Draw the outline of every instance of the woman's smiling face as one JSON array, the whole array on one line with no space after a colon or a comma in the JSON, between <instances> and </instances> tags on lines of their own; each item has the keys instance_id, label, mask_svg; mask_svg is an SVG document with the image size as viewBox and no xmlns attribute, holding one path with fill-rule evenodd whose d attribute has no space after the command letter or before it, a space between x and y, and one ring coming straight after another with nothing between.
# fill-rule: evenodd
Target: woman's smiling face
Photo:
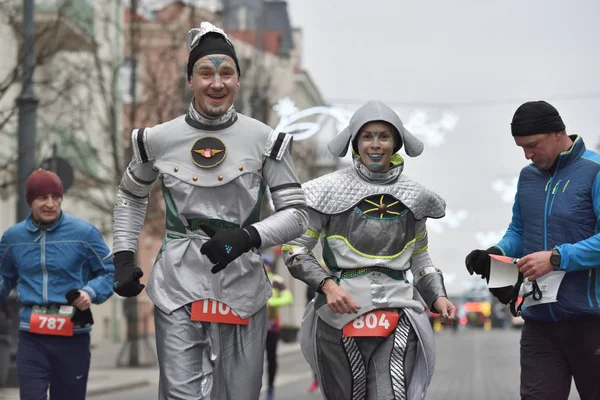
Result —
<instances>
[{"instance_id":1,"label":"woman's smiling face","mask_svg":"<svg viewBox=\"0 0 600 400\"><path fill-rule=\"evenodd\" d=\"M391 166L390 161L393 151L395 143L395 129L389 124L385 122L377 121L365 124L361 129L357 137L357 145L358 153L363 164L372 172L386 172Z\"/></svg>"}]
</instances>

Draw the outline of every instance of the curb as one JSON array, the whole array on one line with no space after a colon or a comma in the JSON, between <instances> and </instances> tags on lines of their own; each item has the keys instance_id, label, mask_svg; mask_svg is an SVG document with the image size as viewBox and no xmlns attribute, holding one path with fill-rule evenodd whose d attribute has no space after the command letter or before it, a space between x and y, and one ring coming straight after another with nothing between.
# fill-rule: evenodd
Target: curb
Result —
<instances>
[{"instance_id":1,"label":"curb","mask_svg":"<svg viewBox=\"0 0 600 400\"><path fill-rule=\"evenodd\" d=\"M149 381L145 379L140 379L127 382L123 382L118 384L112 385L105 385L94 388L88 387L87 391L86 396L96 396L115 392L134 389L137 388L150 385Z\"/></svg>"}]
</instances>

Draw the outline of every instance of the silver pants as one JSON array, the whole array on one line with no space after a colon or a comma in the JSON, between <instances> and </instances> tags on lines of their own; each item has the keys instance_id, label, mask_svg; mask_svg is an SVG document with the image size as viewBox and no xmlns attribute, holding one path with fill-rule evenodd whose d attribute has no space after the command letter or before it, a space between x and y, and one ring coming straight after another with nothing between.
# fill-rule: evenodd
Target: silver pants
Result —
<instances>
[{"instance_id":1,"label":"silver pants","mask_svg":"<svg viewBox=\"0 0 600 400\"><path fill-rule=\"evenodd\" d=\"M332 327L317 317L316 334L315 342L318 379L324 397L329 400L370 400L407 399L407 389L412 376L418 344L418 338L406 315L402 311L395 331L388 337L342 337L342 331Z\"/></svg>"},{"instance_id":2,"label":"silver pants","mask_svg":"<svg viewBox=\"0 0 600 400\"><path fill-rule=\"evenodd\" d=\"M159 390L159 400L232 400L243 399L254 400L259 398L261 389L267 326L266 306L250 317L249 325L235 325L190 321L191 305L186 305L167 315L155 307L155 324L157 351L160 371Z\"/></svg>"}]
</instances>

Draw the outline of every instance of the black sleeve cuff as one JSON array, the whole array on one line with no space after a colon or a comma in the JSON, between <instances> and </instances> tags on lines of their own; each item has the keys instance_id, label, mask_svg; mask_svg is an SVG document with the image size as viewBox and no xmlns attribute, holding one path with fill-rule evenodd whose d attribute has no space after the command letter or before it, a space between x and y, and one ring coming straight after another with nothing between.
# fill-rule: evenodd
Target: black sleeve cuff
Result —
<instances>
[{"instance_id":1,"label":"black sleeve cuff","mask_svg":"<svg viewBox=\"0 0 600 400\"><path fill-rule=\"evenodd\" d=\"M492 246L486 250L489 254L499 255L503 255L501 250L497 247L496 246Z\"/></svg>"},{"instance_id":2,"label":"black sleeve cuff","mask_svg":"<svg viewBox=\"0 0 600 400\"><path fill-rule=\"evenodd\" d=\"M135 256L134 252L130 251L121 251L113 254L113 261L115 265L120 265L118 266L124 265L128 263L130 263L134 264L135 262Z\"/></svg>"},{"instance_id":3,"label":"black sleeve cuff","mask_svg":"<svg viewBox=\"0 0 600 400\"><path fill-rule=\"evenodd\" d=\"M260 236L257 230L254 226L251 225L244 228L249 235L251 239L251 244L253 249L254 248L258 249L261 247L262 241Z\"/></svg>"}]
</instances>

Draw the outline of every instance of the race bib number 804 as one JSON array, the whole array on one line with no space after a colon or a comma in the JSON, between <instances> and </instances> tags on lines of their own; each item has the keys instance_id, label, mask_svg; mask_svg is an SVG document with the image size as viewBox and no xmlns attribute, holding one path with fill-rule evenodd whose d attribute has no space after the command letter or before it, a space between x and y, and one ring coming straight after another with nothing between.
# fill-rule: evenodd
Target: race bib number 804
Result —
<instances>
[{"instance_id":1,"label":"race bib number 804","mask_svg":"<svg viewBox=\"0 0 600 400\"><path fill-rule=\"evenodd\" d=\"M342 331L344 337L370 336L383 337L388 337L396 328L399 318L398 312L380 310L376 310L362 315L345 325Z\"/></svg>"},{"instance_id":2,"label":"race bib number 804","mask_svg":"<svg viewBox=\"0 0 600 400\"><path fill-rule=\"evenodd\" d=\"M223 303L210 299L206 299L204 300L200 300L192 303L191 308L191 320L194 321L210 322L241 325L248 325L249 321L249 318L241 319L230 307Z\"/></svg>"}]
</instances>

